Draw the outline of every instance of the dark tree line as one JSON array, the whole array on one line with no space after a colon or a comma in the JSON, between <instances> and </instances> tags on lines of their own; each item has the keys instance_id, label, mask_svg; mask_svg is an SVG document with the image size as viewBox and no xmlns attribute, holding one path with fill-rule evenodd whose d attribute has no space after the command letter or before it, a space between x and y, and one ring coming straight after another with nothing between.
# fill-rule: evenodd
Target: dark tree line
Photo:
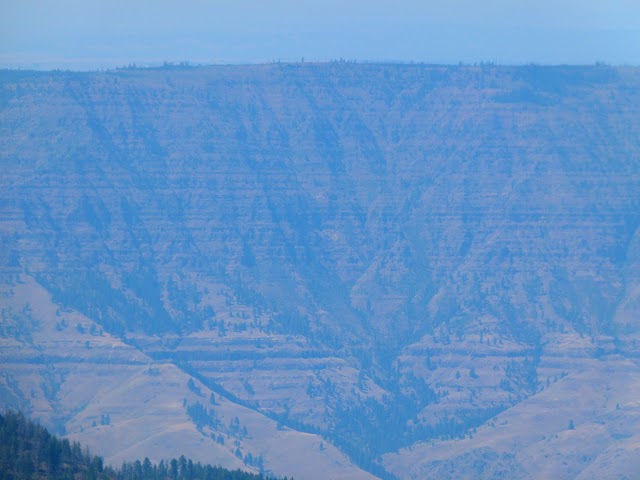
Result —
<instances>
[{"instance_id":1,"label":"dark tree line","mask_svg":"<svg viewBox=\"0 0 640 480\"><path fill-rule=\"evenodd\" d=\"M96 479L109 478L106 473L101 458L90 454L87 450L83 451L79 443L70 441L66 439L60 439L52 435L43 427L26 419L21 413L10 413L0 414L0 480L45 478L50 479L65 479L88 478Z\"/></svg>"},{"instance_id":2,"label":"dark tree line","mask_svg":"<svg viewBox=\"0 0 640 480\"><path fill-rule=\"evenodd\" d=\"M208 464L204 465L199 462L195 463L190 459L181 456L180 458L171 460L167 462L162 461L158 464L154 464L146 457L142 463L138 459L134 462L124 463L113 478L119 480L276 480L269 477L265 477L260 474L253 474L238 470L231 471L221 467L212 466Z\"/></svg>"},{"instance_id":3,"label":"dark tree line","mask_svg":"<svg viewBox=\"0 0 640 480\"><path fill-rule=\"evenodd\" d=\"M101 457L91 454L87 448L83 449L79 443L59 438L49 433L47 429L29 420L21 413L8 412L0 415L0 480L34 480L38 479L59 480L277 480L274 478L239 470L231 471L221 467L200 464L184 457L154 464L147 457L143 461L125 462L119 470L104 465Z\"/></svg>"}]
</instances>

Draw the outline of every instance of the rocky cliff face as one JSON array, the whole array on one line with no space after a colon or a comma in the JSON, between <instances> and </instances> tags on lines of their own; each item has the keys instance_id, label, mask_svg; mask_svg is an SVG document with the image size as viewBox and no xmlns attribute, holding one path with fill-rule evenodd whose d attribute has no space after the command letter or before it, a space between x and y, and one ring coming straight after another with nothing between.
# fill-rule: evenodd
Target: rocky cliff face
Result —
<instances>
[{"instance_id":1,"label":"rocky cliff face","mask_svg":"<svg viewBox=\"0 0 640 480\"><path fill-rule=\"evenodd\" d=\"M616 448L632 459L639 429L620 434L614 425L633 421L639 410L630 393L640 390L637 365L640 293L640 72L635 68L583 67L444 67L409 65L278 65L135 69L96 73L0 73L0 264L2 276L2 405L22 409L92 446L117 438L108 459L183 454L171 438L184 438L191 457L306 477L369 475L355 465L380 476L456 478L483 464L489 478L503 472L516 478L593 478L608 464L628 468L611 458ZM532 468L539 455L573 451L547 473ZM116 397L96 388L104 382L121 387ZM147 392L150 407L140 408L138 391ZM573 403L574 388L585 398ZM557 401L575 408L558 410Z\"/></svg>"}]
</instances>

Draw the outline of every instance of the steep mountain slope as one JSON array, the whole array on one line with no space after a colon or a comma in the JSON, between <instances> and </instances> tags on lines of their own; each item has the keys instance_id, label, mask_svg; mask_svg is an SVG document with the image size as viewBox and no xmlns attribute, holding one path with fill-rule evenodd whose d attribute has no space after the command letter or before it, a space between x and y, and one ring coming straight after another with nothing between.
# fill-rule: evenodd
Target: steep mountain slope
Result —
<instances>
[{"instance_id":1,"label":"steep mountain slope","mask_svg":"<svg viewBox=\"0 0 640 480\"><path fill-rule=\"evenodd\" d=\"M528 416L547 418L535 405L571 400L573 381L596 407L581 410L574 429L590 438L614 418L632 418L638 407L622 390L636 391L640 290L640 71L632 68L588 67L446 67L415 65L359 65L338 63L126 70L95 73L2 72L0 85L0 231L2 276L3 404L22 407L92 446L112 437L87 427L87 421L108 414L119 438L138 439L104 455L117 459L142 457L167 439L162 455L173 456L171 431L187 428L193 451L200 440L229 434L283 476L290 461L304 476L332 471L349 479L360 473L335 447L361 466L383 477L382 465L398 477L463 475L483 457L496 468L535 477L535 456L560 445L524 436L520 442L498 440L534 430ZM606 461L613 447L631 453L634 443L610 430L610 441L593 446L569 434L563 441L578 452L558 478L573 478ZM199 392L206 399L212 390L228 406L224 430L210 417L205 426L192 416ZM46 383L37 371L71 362L76 373L66 392L35 387ZM128 393L95 395L99 370L82 364L97 357ZM135 368L92 345L99 330L128 357L141 359ZM212 455L235 468L234 449L212 442L188 455ZM595 382L608 377L621 409L604 402ZM242 425L257 421L253 438L227 431L235 414ZM141 380L154 402L140 411L135 406ZM506 435L493 428L497 415L514 416ZM82 346L69 357L46 359L70 343ZM543 435L558 435L567 429L569 417L546 430Z\"/></svg>"},{"instance_id":2,"label":"steep mountain slope","mask_svg":"<svg viewBox=\"0 0 640 480\"><path fill-rule=\"evenodd\" d=\"M275 421L212 391L171 363L163 360L155 361L129 345L103 331L97 324L73 310L57 311L47 292L29 278L20 278L11 289L2 291L8 311L19 311L32 325L29 338L3 338L3 403L5 407L28 406L35 417L39 417L72 439L81 440L104 456L109 465L120 466L124 460L134 461L140 451L154 461L171 459L179 451L185 451L195 460L255 471L279 471L298 478L375 478L357 468L329 442L313 434L297 432L281 426Z\"/></svg>"},{"instance_id":3,"label":"steep mountain slope","mask_svg":"<svg viewBox=\"0 0 640 480\"><path fill-rule=\"evenodd\" d=\"M124 464L118 469L105 467L102 457L92 455L79 444L50 434L47 429L27 419L20 413L8 412L0 415L0 476L17 480L29 480L35 478L44 478L54 480L63 480L71 478L83 478L95 480L158 479L179 479L198 478L204 480L277 480L272 477L248 473L238 470L232 471L222 468L196 462L182 456L178 459L172 459L166 463L154 464L147 458Z\"/></svg>"}]
</instances>

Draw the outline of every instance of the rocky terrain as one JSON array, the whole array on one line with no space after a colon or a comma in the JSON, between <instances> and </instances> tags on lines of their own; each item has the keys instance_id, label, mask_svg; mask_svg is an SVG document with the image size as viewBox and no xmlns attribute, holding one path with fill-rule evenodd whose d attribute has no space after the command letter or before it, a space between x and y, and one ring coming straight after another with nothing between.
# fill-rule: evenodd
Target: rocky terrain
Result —
<instances>
[{"instance_id":1,"label":"rocky terrain","mask_svg":"<svg viewBox=\"0 0 640 480\"><path fill-rule=\"evenodd\" d=\"M20 409L56 432L81 441L113 463L147 456L155 461L183 454L204 462L303 478L630 478L640 465L640 346L640 69L623 67L538 67L381 65L334 63L128 69L92 73L0 71L0 406Z\"/></svg>"}]
</instances>

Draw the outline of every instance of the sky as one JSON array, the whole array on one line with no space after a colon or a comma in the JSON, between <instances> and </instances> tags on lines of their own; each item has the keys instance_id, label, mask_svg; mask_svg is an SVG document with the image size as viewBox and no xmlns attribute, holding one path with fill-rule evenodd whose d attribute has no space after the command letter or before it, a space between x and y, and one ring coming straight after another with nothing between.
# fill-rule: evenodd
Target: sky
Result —
<instances>
[{"instance_id":1,"label":"sky","mask_svg":"<svg viewBox=\"0 0 640 480\"><path fill-rule=\"evenodd\" d=\"M392 61L438 63L466 63L493 62L501 64L591 64L598 62L640 65L640 0L322 0L224 0L0 0L0 68L20 68L90 70L130 65L156 65L166 62L187 62L200 64L259 63L279 61L327 61L339 59L378 62Z\"/></svg>"}]
</instances>

